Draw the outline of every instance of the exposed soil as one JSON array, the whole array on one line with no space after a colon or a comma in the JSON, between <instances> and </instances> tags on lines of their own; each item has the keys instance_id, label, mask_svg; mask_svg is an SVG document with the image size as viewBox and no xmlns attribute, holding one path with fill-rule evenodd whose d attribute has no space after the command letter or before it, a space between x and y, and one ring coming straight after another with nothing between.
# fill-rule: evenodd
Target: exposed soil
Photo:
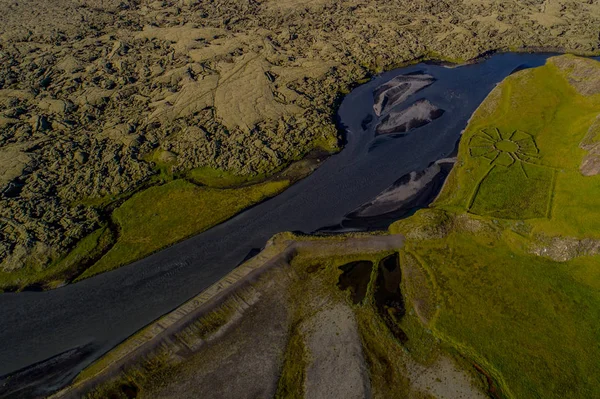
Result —
<instances>
[{"instance_id":1,"label":"exposed soil","mask_svg":"<svg viewBox=\"0 0 600 399\"><path fill-rule=\"evenodd\" d=\"M475 383L470 375L459 368L451 358L441 354L432 365L425 367L415 362L408 365L409 374L411 377L411 386L435 398L442 399L460 399L464 398L475 399L484 399L488 396L482 392ZM491 394L490 389L490 396L495 399L498 397Z\"/></svg>"},{"instance_id":2,"label":"exposed soil","mask_svg":"<svg viewBox=\"0 0 600 399\"><path fill-rule=\"evenodd\" d=\"M370 397L370 383L356 322L352 311L346 304L337 304L332 307L321 310L306 322L303 327L307 332L306 344L310 361L306 369L305 392L305 398L326 399L334 397L362 399Z\"/></svg>"},{"instance_id":3,"label":"exposed soil","mask_svg":"<svg viewBox=\"0 0 600 399\"><path fill-rule=\"evenodd\" d=\"M473 367L485 378L488 384L488 392L489 396L493 399L499 399L502 397L496 384L493 379L482 367L475 363L473 363Z\"/></svg>"},{"instance_id":4,"label":"exposed soil","mask_svg":"<svg viewBox=\"0 0 600 399\"><path fill-rule=\"evenodd\" d=\"M588 132L580 144L580 147L588 152L582 161L580 168L580 172L585 176L594 176L600 173L600 114L589 128Z\"/></svg>"}]
</instances>

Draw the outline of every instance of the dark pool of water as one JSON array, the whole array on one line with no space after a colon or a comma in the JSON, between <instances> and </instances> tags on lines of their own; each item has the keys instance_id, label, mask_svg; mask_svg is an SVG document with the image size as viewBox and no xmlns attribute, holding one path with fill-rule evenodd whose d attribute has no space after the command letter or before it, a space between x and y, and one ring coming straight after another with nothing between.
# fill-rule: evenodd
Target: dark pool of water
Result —
<instances>
[{"instance_id":1,"label":"dark pool of water","mask_svg":"<svg viewBox=\"0 0 600 399\"><path fill-rule=\"evenodd\" d=\"M362 302L366 295L371 274L373 267L373 263L369 261L354 261L338 267L342 272L338 280L338 287L342 290L350 290L352 300L354 304L358 304Z\"/></svg>"},{"instance_id":2,"label":"dark pool of water","mask_svg":"<svg viewBox=\"0 0 600 399\"><path fill-rule=\"evenodd\" d=\"M274 234L283 231L313 232L325 226L337 226L347 215L372 199L403 176L411 172L424 170L433 162L451 154L471 114L498 82L522 65L533 67L544 64L547 54L497 54L477 64L454 68L421 64L388 72L357 88L344 99L339 110L339 118L346 130L347 146L341 153L330 158L314 173L279 195L205 232L130 265L53 291L0 294L0 375L5 375L75 348L95 348L81 356L77 363L62 371L60 378L61 383L74 377L77 372L136 331L205 289L236 267L253 248L260 248ZM374 128L380 122L373 112L373 89L398 75L416 72L428 73L436 78L435 83L407 99L405 105L424 98L446 111L440 118L401 137L374 137ZM45 387L57 386L45 381L29 392L44 392ZM7 392L0 376L0 397L6 396Z\"/></svg>"},{"instance_id":3,"label":"dark pool of water","mask_svg":"<svg viewBox=\"0 0 600 399\"><path fill-rule=\"evenodd\" d=\"M374 295L375 304L379 314L389 329L398 340L402 342L407 342L408 338L405 332L399 327L399 323L405 312L405 306L403 297L400 286L402 277L399 261L399 255L396 253L381 260L378 266Z\"/></svg>"}]
</instances>

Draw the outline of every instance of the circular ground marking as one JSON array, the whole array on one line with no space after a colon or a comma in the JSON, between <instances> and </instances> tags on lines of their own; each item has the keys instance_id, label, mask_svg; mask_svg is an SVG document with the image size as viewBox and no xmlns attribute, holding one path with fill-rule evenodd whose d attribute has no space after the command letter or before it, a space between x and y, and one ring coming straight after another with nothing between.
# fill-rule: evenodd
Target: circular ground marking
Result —
<instances>
[{"instance_id":1,"label":"circular ground marking","mask_svg":"<svg viewBox=\"0 0 600 399\"><path fill-rule=\"evenodd\" d=\"M497 150L504 152L508 152L510 153L515 152L519 150L519 145L509 140L500 140L502 141L497 141L494 145Z\"/></svg>"},{"instance_id":2,"label":"circular ground marking","mask_svg":"<svg viewBox=\"0 0 600 399\"><path fill-rule=\"evenodd\" d=\"M531 163L532 159L539 159L539 150L532 135L519 130L513 130L501 131L497 128L487 128L474 133L469 140L469 155L476 158L481 157L488 160L490 164L500 166L509 167L517 162L522 163Z\"/></svg>"}]
</instances>

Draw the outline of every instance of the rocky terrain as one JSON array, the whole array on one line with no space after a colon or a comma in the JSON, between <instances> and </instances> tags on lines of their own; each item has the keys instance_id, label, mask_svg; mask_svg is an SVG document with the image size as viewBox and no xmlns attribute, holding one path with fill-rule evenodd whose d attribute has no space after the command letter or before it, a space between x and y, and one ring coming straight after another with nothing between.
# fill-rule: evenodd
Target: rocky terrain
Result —
<instances>
[{"instance_id":1,"label":"rocky terrain","mask_svg":"<svg viewBox=\"0 0 600 399\"><path fill-rule=\"evenodd\" d=\"M0 81L0 271L9 272L26 266L43 268L107 220L106 212L97 203L107 204L101 199L129 193L158 173L155 163L166 163L174 174L205 166L245 175L268 174L318 146L334 150L337 133L333 121L336 99L355 82L403 62L427 58L442 58L456 61L467 60L494 49L549 48L585 53L598 51L599 1L521 1L512 3L472 0L420 1L312 0L305 1L83 0L61 0L52 2L0 0Z\"/></svg>"}]
</instances>

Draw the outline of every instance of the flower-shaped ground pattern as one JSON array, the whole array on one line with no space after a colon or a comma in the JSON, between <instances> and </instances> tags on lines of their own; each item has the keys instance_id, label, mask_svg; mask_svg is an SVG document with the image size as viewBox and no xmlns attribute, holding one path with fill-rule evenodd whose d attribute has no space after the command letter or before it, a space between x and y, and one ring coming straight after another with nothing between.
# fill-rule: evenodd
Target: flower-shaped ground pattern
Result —
<instances>
[{"instance_id":1,"label":"flower-shaped ground pattern","mask_svg":"<svg viewBox=\"0 0 600 399\"><path fill-rule=\"evenodd\" d=\"M471 137L468 143L469 154L473 157L484 161L477 167L481 169L480 180L476 185L467 206L468 211L475 214L510 219L551 218L552 189L556 171L540 163L540 153L533 136L520 130L502 131L497 128L479 130Z\"/></svg>"},{"instance_id":2,"label":"flower-shaped ground pattern","mask_svg":"<svg viewBox=\"0 0 600 399\"><path fill-rule=\"evenodd\" d=\"M528 133L518 130L506 131L502 132L497 128L491 129L483 129L473 135L469 142L469 154L473 157L481 157L489 160L489 164L508 167L518 162L530 163L539 157L539 150L533 137Z\"/></svg>"}]
</instances>

